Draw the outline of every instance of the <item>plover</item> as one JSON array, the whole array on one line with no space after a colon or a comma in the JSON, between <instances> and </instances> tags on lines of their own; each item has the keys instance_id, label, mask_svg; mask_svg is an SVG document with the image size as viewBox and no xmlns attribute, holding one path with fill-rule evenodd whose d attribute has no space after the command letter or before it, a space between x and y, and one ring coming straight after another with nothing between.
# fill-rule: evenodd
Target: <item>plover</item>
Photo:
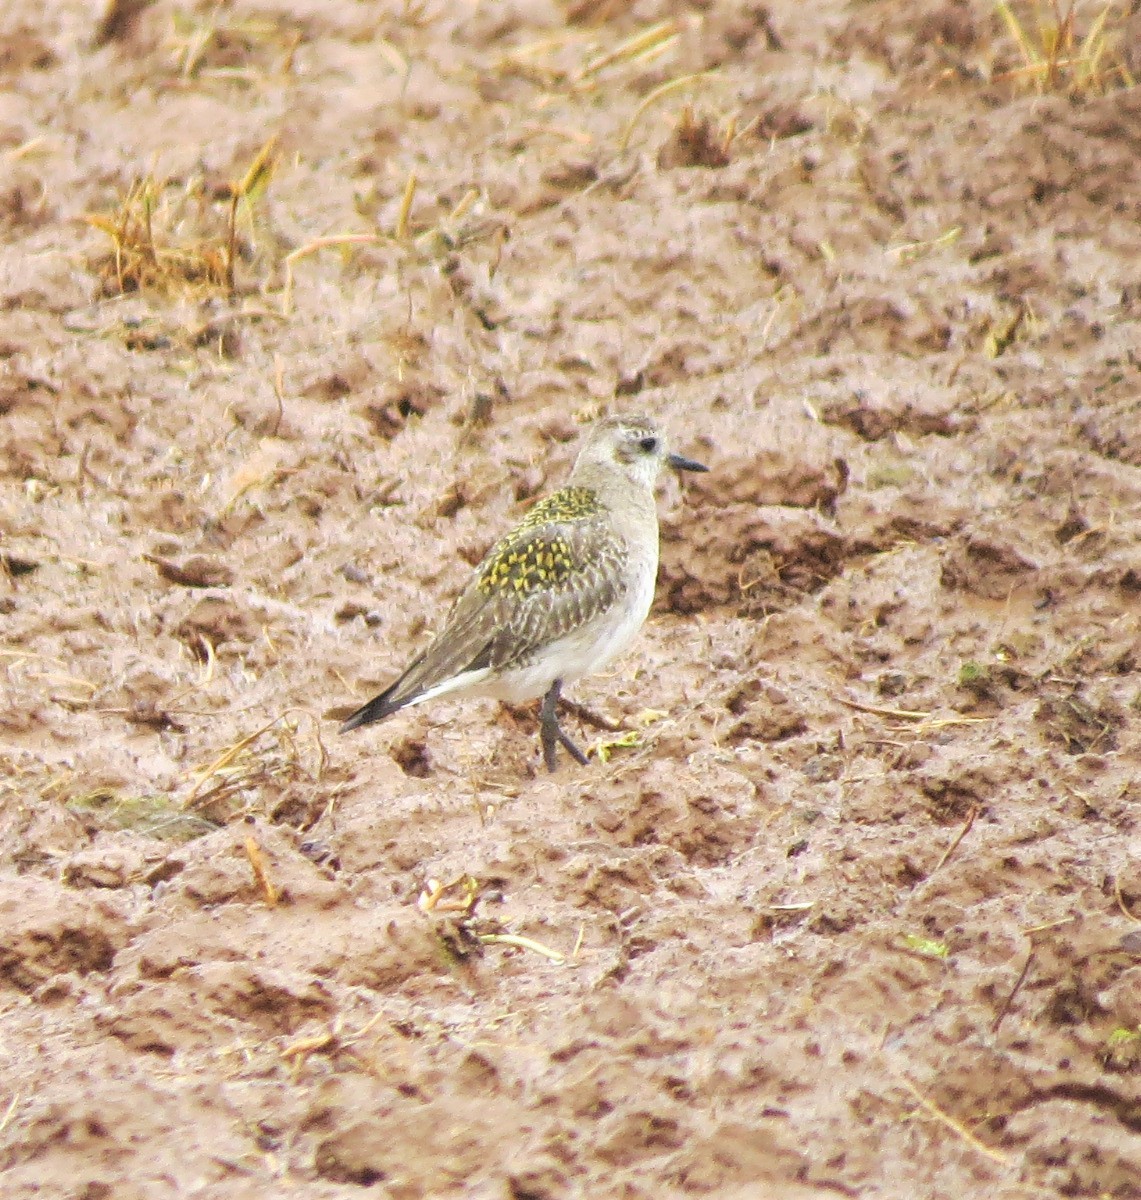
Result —
<instances>
[{"instance_id":1,"label":"plover","mask_svg":"<svg viewBox=\"0 0 1141 1200\"><path fill-rule=\"evenodd\" d=\"M704 465L671 452L659 424L643 417L609 417L590 429L565 487L535 504L521 522L490 549L455 603L440 633L392 685L351 715L340 728L343 733L437 697L491 697L515 704L542 697L540 733L545 765L554 772L560 743L581 765L588 759L559 726L556 710L563 685L601 670L627 647L645 621L653 599L659 558L659 533L653 486L663 465L686 471L707 471Z\"/></svg>"}]
</instances>

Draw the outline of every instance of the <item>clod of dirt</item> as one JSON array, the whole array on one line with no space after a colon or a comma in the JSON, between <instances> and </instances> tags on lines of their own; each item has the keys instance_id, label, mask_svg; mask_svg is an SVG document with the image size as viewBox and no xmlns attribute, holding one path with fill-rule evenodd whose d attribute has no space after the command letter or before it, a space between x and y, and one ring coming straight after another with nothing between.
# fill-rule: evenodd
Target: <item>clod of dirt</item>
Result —
<instances>
[{"instance_id":1,"label":"clod of dirt","mask_svg":"<svg viewBox=\"0 0 1141 1200\"><path fill-rule=\"evenodd\" d=\"M402 431L410 418L423 416L443 398L443 390L426 384L414 384L395 389L383 399L366 405L363 414L376 435L389 441Z\"/></svg>"},{"instance_id":2,"label":"clod of dirt","mask_svg":"<svg viewBox=\"0 0 1141 1200\"><path fill-rule=\"evenodd\" d=\"M312 1108L312 1122L331 1131L316 1146L315 1167L320 1178L365 1187L406 1178L413 1170L418 1181L413 1194L427 1196L455 1187L472 1175L486 1151L487 1139L494 1139L496 1105L491 1097L468 1094L459 1086L447 1103L452 1115L441 1122L426 1094L411 1084L403 1090L386 1083L366 1088L348 1089L331 1082L319 1090ZM426 1137L434 1147L431 1164L424 1163L418 1149Z\"/></svg>"},{"instance_id":3,"label":"clod of dirt","mask_svg":"<svg viewBox=\"0 0 1141 1200\"><path fill-rule=\"evenodd\" d=\"M932 435L947 437L970 428L971 420L956 410L953 396L923 398L894 396L874 399L858 395L845 400L837 399L822 407L821 417L825 422L849 429L862 439L871 442L879 441L891 433L905 433L913 437Z\"/></svg>"},{"instance_id":4,"label":"clod of dirt","mask_svg":"<svg viewBox=\"0 0 1141 1200\"><path fill-rule=\"evenodd\" d=\"M239 601L219 596L207 596L199 600L174 627L173 632L195 655L205 661L208 657L205 642L216 650L230 644L247 645L256 641L260 634L260 628L254 617Z\"/></svg>"},{"instance_id":5,"label":"clod of dirt","mask_svg":"<svg viewBox=\"0 0 1141 1200\"><path fill-rule=\"evenodd\" d=\"M140 846L132 841L124 844L103 844L72 855L64 862L61 874L63 881L70 886L115 889L123 888L131 881L142 878L147 868L147 860Z\"/></svg>"},{"instance_id":6,"label":"clod of dirt","mask_svg":"<svg viewBox=\"0 0 1141 1200\"><path fill-rule=\"evenodd\" d=\"M416 778L428 778L432 772L432 764L427 745L424 741L417 739L405 739L392 747L390 751L392 757L406 775Z\"/></svg>"},{"instance_id":7,"label":"clod of dirt","mask_svg":"<svg viewBox=\"0 0 1141 1200\"><path fill-rule=\"evenodd\" d=\"M779 505L828 511L848 487L849 469L843 458L821 463L806 455L790 456L782 451L758 448L745 453L720 453L712 479L701 477L689 485L691 497L718 506L732 503L752 503L758 505Z\"/></svg>"},{"instance_id":8,"label":"clod of dirt","mask_svg":"<svg viewBox=\"0 0 1141 1200\"><path fill-rule=\"evenodd\" d=\"M146 560L154 565L161 576L169 581L182 586L196 588L207 588L228 586L233 582L234 576L233 569L223 562L203 556L192 556L180 562L148 554L144 556Z\"/></svg>"},{"instance_id":9,"label":"clod of dirt","mask_svg":"<svg viewBox=\"0 0 1141 1200\"><path fill-rule=\"evenodd\" d=\"M1075 755L1109 753L1118 747L1118 731L1125 722L1124 713L1111 701L1092 703L1076 692L1063 697L1048 697L1041 700L1035 714L1035 721L1050 739L1060 742L1068 753Z\"/></svg>"},{"instance_id":10,"label":"clod of dirt","mask_svg":"<svg viewBox=\"0 0 1141 1200\"><path fill-rule=\"evenodd\" d=\"M92 893L79 893L33 876L0 879L0 981L28 992L57 975L71 971L81 975L109 970L116 952L127 942L128 924L119 909Z\"/></svg>"},{"instance_id":11,"label":"clod of dirt","mask_svg":"<svg viewBox=\"0 0 1141 1200\"><path fill-rule=\"evenodd\" d=\"M677 167L719 168L727 166L731 159L730 152L731 138L724 129L718 130L713 118L707 115L697 116L692 109L686 108L670 139L663 143L657 158L658 168L665 170Z\"/></svg>"},{"instance_id":12,"label":"clod of dirt","mask_svg":"<svg viewBox=\"0 0 1141 1200\"><path fill-rule=\"evenodd\" d=\"M988 600L1006 600L1014 587L1031 583L1038 566L1010 542L996 537L971 534L956 540L944 557L941 577L944 587L969 592Z\"/></svg>"},{"instance_id":13,"label":"clod of dirt","mask_svg":"<svg viewBox=\"0 0 1141 1200\"><path fill-rule=\"evenodd\" d=\"M662 561L657 609L682 614L725 607L751 611L780 610L798 595L819 590L841 569L847 554L847 541L827 520L813 511L780 509L762 510L751 504L726 504L715 508L701 507L676 528L665 524L662 533Z\"/></svg>"}]
</instances>

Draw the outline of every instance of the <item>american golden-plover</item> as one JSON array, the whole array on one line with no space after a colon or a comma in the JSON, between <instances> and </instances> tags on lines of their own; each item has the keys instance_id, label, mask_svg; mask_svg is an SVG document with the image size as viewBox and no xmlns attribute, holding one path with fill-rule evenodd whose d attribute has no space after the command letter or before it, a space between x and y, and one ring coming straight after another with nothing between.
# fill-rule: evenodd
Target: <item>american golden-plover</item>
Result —
<instances>
[{"instance_id":1,"label":"american golden-plover","mask_svg":"<svg viewBox=\"0 0 1141 1200\"><path fill-rule=\"evenodd\" d=\"M653 486L664 464L679 470L706 471L704 465L671 452L658 424L644 417L609 417L591 427L565 487L535 504L522 521L490 549L455 603L441 632L390 687L355 712L341 727L342 733L381 719L405 707L443 696L465 697L486 696L517 704L542 696L540 733L546 767L554 772L559 743L581 764L588 759L558 725L557 707L563 685L604 668L627 647L645 621L653 599L659 558L659 533Z\"/></svg>"}]
</instances>

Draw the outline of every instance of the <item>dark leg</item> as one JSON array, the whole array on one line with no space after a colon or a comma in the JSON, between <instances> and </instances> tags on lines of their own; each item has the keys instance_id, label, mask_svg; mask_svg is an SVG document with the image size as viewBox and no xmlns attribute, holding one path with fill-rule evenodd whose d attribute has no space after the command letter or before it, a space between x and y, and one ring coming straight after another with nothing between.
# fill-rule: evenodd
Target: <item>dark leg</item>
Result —
<instances>
[{"instance_id":1,"label":"dark leg","mask_svg":"<svg viewBox=\"0 0 1141 1200\"><path fill-rule=\"evenodd\" d=\"M558 722L557 711L562 681L556 680L543 698L541 709L540 734L545 764L549 772L555 772L557 764L557 748L560 743L578 763L585 765L588 761L586 756L561 729Z\"/></svg>"},{"instance_id":2,"label":"dark leg","mask_svg":"<svg viewBox=\"0 0 1141 1200\"><path fill-rule=\"evenodd\" d=\"M571 713L580 720L596 729L613 733L622 732L625 727L595 712L586 706L565 697L560 696L559 702L565 711Z\"/></svg>"}]
</instances>

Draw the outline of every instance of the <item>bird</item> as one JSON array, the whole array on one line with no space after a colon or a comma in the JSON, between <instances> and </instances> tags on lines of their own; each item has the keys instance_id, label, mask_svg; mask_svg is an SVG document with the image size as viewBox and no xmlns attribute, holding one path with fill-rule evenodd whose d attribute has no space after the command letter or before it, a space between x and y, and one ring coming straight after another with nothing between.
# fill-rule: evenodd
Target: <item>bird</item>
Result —
<instances>
[{"instance_id":1,"label":"bird","mask_svg":"<svg viewBox=\"0 0 1141 1200\"><path fill-rule=\"evenodd\" d=\"M555 772L559 745L583 766L588 758L559 726L557 708L563 686L604 669L630 644L648 615L654 595L659 557L659 528L653 488L662 468L705 473L707 466L671 451L664 431L656 421L644 416L609 416L594 423L586 435L565 486L537 502L482 558L437 635L390 686L357 710L340 727L343 734L438 697L491 697L516 705L541 697L540 740L547 771Z\"/></svg>"}]
</instances>

